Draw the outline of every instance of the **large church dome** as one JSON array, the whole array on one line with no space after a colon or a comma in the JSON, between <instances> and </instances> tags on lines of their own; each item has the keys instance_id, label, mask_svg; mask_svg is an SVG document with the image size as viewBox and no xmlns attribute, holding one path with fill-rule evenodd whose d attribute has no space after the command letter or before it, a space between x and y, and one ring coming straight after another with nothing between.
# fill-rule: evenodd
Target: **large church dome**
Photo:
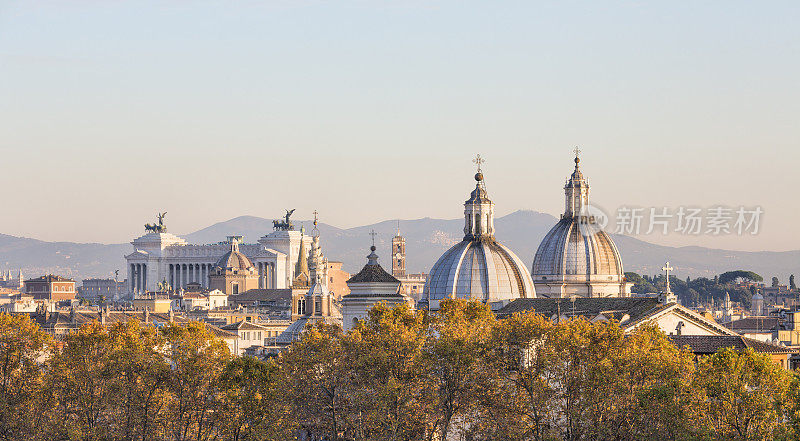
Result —
<instances>
[{"instance_id":1,"label":"large church dome","mask_svg":"<svg viewBox=\"0 0 800 441\"><path fill-rule=\"evenodd\" d=\"M580 159L575 157L575 169L565 185L565 211L560 220L548 233L537 249L532 266L532 274L536 289L540 296L553 297L567 297L575 295L585 297L627 296L630 292L629 284L625 282L622 262L619 251L610 236L603 230L589 207L589 186L579 167Z\"/></svg>"},{"instance_id":2,"label":"large church dome","mask_svg":"<svg viewBox=\"0 0 800 441\"><path fill-rule=\"evenodd\" d=\"M592 222L577 220L573 218L562 218L549 232L540 245L536 253L533 264L533 273L539 278L549 275L558 275L563 276L574 275L586 277L594 275L613 275L620 276L624 275L620 255L612 239Z\"/></svg>"},{"instance_id":3,"label":"large church dome","mask_svg":"<svg viewBox=\"0 0 800 441\"><path fill-rule=\"evenodd\" d=\"M508 248L496 241L494 234L493 202L488 198L481 170L475 176L477 184L469 199L465 203L465 235L463 241L454 246L442 255L433 267L427 279L422 303L427 302L430 309L438 309L439 301L449 298L476 299L487 303L518 298L535 298L535 290L530 275L522 261Z\"/></svg>"}]
</instances>

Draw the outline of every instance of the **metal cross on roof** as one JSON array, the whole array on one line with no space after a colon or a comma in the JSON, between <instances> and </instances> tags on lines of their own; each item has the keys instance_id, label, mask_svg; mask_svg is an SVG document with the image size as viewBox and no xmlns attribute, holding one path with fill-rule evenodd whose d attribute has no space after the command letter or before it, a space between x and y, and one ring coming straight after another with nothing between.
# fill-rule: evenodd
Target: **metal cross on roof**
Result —
<instances>
[{"instance_id":1,"label":"metal cross on roof","mask_svg":"<svg viewBox=\"0 0 800 441\"><path fill-rule=\"evenodd\" d=\"M671 292L670 287L669 281L669 277L670 271L674 270L675 269L671 267L669 262L666 262L665 266L661 268L663 269L662 270L666 272L666 292L669 293Z\"/></svg>"},{"instance_id":2,"label":"metal cross on roof","mask_svg":"<svg viewBox=\"0 0 800 441\"><path fill-rule=\"evenodd\" d=\"M574 150L576 158L577 157L579 157L579 155L581 152L581 150L576 146Z\"/></svg>"},{"instance_id":3,"label":"metal cross on roof","mask_svg":"<svg viewBox=\"0 0 800 441\"><path fill-rule=\"evenodd\" d=\"M476 164L477 164L477 170L480 174L481 170L481 166L485 161L480 155L479 153L474 160L472 162Z\"/></svg>"},{"instance_id":4,"label":"metal cross on roof","mask_svg":"<svg viewBox=\"0 0 800 441\"><path fill-rule=\"evenodd\" d=\"M372 237L372 246L375 246L375 238L377 234L374 230L374 229L369 233Z\"/></svg>"},{"instance_id":5,"label":"metal cross on roof","mask_svg":"<svg viewBox=\"0 0 800 441\"><path fill-rule=\"evenodd\" d=\"M318 222L318 213L315 209L313 212L314 217L314 221L313 223L315 227L317 226Z\"/></svg>"}]
</instances>

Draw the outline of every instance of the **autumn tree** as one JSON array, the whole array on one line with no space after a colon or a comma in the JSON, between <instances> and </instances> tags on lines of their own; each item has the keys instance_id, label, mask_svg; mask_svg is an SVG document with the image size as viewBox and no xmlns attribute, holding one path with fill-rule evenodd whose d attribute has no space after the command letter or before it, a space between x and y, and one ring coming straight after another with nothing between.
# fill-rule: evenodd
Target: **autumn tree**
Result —
<instances>
[{"instance_id":1,"label":"autumn tree","mask_svg":"<svg viewBox=\"0 0 800 441\"><path fill-rule=\"evenodd\" d=\"M712 439L727 440L759 440L778 439L787 435L788 426L786 423L790 417L792 396L792 379L789 373L773 362L765 355L755 353L750 347L740 352L729 348L725 348L701 361L694 379L694 387L702 393L701 399L694 404L701 409L703 429Z\"/></svg>"},{"instance_id":2,"label":"autumn tree","mask_svg":"<svg viewBox=\"0 0 800 441\"><path fill-rule=\"evenodd\" d=\"M644 439L679 438L688 434L688 413L684 412L683 403L691 392L689 388L693 367L691 354L674 347L658 329L646 326L626 336L616 323L606 321L593 324L581 318L554 323L536 314L524 312L515 314L498 322L488 352L495 376L488 381L484 391L485 403L481 411L481 422L475 435L479 439L543 440L552 439Z\"/></svg>"},{"instance_id":3,"label":"autumn tree","mask_svg":"<svg viewBox=\"0 0 800 441\"><path fill-rule=\"evenodd\" d=\"M497 322L493 329L491 339L486 352L487 373L491 373L479 382L481 405L478 411L478 422L470 429L472 438L481 440L504 439L519 441L553 439L556 435L556 422L552 418L555 412L556 378L553 368L557 357L555 347L552 343L554 324L540 315L525 312L514 314Z\"/></svg>"},{"instance_id":4,"label":"autumn tree","mask_svg":"<svg viewBox=\"0 0 800 441\"><path fill-rule=\"evenodd\" d=\"M306 430L334 441L338 441L341 433L358 425L358 416L350 410L354 392L351 386L353 373L343 349L341 327L318 322L316 325L305 330L300 341L294 343L280 356L281 378L280 388L285 391L285 399L290 407L290 416L297 431Z\"/></svg>"},{"instance_id":5,"label":"autumn tree","mask_svg":"<svg viewBox=\"0 0 800 441\"><path fill-rule=\"evenodd\" d=\"M185 325L171 323L162 330L165 340L165 354L167 362L171 366L170 376L167 386L169 397L166 409L166 421L167 431L175 441L200 440L213 439L216 434L215 419L215 398L219 390L219 380L226 363L232 358L227 345L211 333L204 324L197 322L190 322Z\"/></svg>"},{"instance_id":6,"label":"autumn tree","mask_svg":"<svg viewBox=\"0 0 800 441\"><path fill-rule=\"evenodd\" d=\"M115 343L105 326L94 321L63 337L63 349L54 353L50 360L48 376L48 392L53 398L53 407L49 409L52 416L50 431L50 438L91 439L113 439L116 428L115 418L118 388L113 384L117 377L115 365L119 355L115 347Z\"/></svg>"},{"instance_id":7,"label":"autumn tree","mask_svg":"<svg viewBox=\"0 0 800 441\"><path fill-rule=\"evenodd\" d=\"M143 325L137 319L126 322L113 324L109 329L109 334L113 340L115 353L112 368L116 378L112 383L117 409L116 414L118 419L116 426L120 439L131 440L147 440L161 437L166 420L165 410L169 400L167 387L171 374L171 370L163 355L166 342L162 334L154 326Z\"/></svg>"},{"instance_id":8,"label":"autumn tree","mask_svg":"<svg viewBox=\"0 0 800 441\"><path fill-rule=\"evenodd\" d=\"M371 309L367 318L350 331L343 342L353 380L353 401L358 404L358 418L357 435L359 439L400 441L424 439L431 429L428 423L430 399L427 389L430 385L426 382L424 354L423 350L429 337L428 314L423 311L412 311L407 303L391 307L381 303Z\"/></svg>"},{"instance_id":9,"label":"autumn tree","mask_svg":"<svg viewBox=\"0 0 800 441\"><path fill-rule=\"evenodd\" d=\"M454 300L445 300L440 305L440 309L431 321L432 333L424 350L425 356L422 361L425 367L423 371L427 374L426 382L435 394L431 414L439 439L446 440L453 429L452 424L454 420L466 426L479 396L479 385L487 369L484 356L486 346L490 339L495 320L494 316L488 306L478 301Z\"/></svg>"},{"instance_id":10,"label":"autumn tree","mask_svg":"<svg viewBox=\"0 0 800 441\"><path fill-rule=\"evenodd\" d=\"M282 440L291 438L291 430L288 426L288 416L284 398L286 394L278 387L279 368L273 360L264 361L251 357L238 357L227 363L220 377L220 387L219 404L216 409L220 434L223 439L234 441L255 440Z\"/></svg>"},{"instance_id":11,"label":"autumn tree","mask_svg":"<svg viewBox=\"0 0 800 441\"><path fill-rule=\"evenodd\" d=\"M49 335L40 330L38 325L26 315L13 315L0 313L0 439L8 440L21 439L33 439L42 420L42 413L35 410L43 405L40 399L42 394L43 378L41 367L52 342Z\"/></svg>"},{"instance_id":12,"label":"autumn tree","mask_svg":"<svg viewBox=\"0 0 800 441\"><path fill-rule=\"evenodd\" d=\"M654 325L644 324L625 336L614 322L592 325L589 329L590 335L599 335L608 345L595 341L591 343L602 349L593 358L587 370L586 384L584 391L589 403L586 421L583 432L589 439L635 439L639 440L684 439L691 436L696 416L695 409L688 405L694 395L691 385L694 372L693 354L687 349L680 349L670 342L665 334Z\"/></svg>"}]
</instances>

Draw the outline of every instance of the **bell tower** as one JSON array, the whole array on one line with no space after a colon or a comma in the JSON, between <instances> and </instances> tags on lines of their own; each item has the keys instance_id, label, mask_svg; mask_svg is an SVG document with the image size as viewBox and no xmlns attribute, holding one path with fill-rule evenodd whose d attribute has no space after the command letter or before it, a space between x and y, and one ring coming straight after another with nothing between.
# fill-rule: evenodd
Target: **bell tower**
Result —
<instances>
[{"instance_id":1,"label":"bell tower","mask_svg":"<svg viewBox=\"0 0 800 441\"><path fill-rule=\"evenodd\" d=\"M406 241L404 237L400 235L399 220L398 221L398 226L396 235L392 240L392 275L396 278L404 278L406 275Z\"/></svg>"}]
</instances>

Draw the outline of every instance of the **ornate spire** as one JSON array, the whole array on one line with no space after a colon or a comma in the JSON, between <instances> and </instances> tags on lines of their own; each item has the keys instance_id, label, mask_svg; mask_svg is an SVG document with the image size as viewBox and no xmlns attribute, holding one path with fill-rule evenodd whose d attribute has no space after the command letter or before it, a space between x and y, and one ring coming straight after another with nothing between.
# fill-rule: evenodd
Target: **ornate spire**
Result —
<instances>
[{"instance_id":1,"label":"ornate spire","mask_svg":"<svg viewBox=\"0 0 800 441\"><path fill-rule=\"evenodd\" d=\"M313 213L314 217L312 233L312 236L319 236L318 223L318 212L315 210Z\"/></svg>"},{"instance_id":2,"label":"ornate spire","mask_svg":"<svg viewBox=\"0 0 800 441\"><path fill-rule=\"evenodd\" d=\"M308 252L306 248L304 237L301 231L301 237L299 251L299 255L295 270L295 278L302 274L309 275L308 266Z\"/></svg>"},{"instance_id":3,"label":"ornate spire","mask_svg":"<svg viewBox=\"0 0 800 441\"><path fill-rule=\"evenodd\" d=\"M465 236L464 240L470 240L486 238L491 238L494 236L493 215L493 202L488 198L488 194L485 187L484 177L480 166L486 161L479 155L472 161L477 164L478 170L474 177L476 181L476 187L472 192L469 199L465 202L465 226L464 230Z\"/></svg>"},{"instance_id":4,"label":"ornate spire","mask_svg":"<svg viewBox=\"0 0 800 441\"><path fill-rule=\"evenodd\" d=\"M315 283L320 283L320 279L324 277L325 264L323 255L322 255L320 243L320 236L317 228L318 220L318 213L315 209L314 214L314 226L312 234L312 240L311 251L309 257L310 278Z\"/></svg>"}]
</instances>

